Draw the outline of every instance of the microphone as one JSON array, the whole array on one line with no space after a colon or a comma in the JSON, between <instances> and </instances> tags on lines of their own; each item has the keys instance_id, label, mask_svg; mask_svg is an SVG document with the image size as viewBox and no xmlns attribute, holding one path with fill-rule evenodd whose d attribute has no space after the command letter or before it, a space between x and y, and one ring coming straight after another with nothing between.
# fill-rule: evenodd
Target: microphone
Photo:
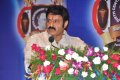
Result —
<instances>
[{"instance_id":1,"label":"microphone","mask_svg":"<svg viewBox=\"0 0 120 80\"><path fill-rule=\"evenodd\" d=\"M51 46L54 46L52 47L59 49L57 47L53 45L52 44L54 41L54 37L52 36L49 37L49 42L51 43Z\"/></svg>"},{"instance_id":2,"label":"microphone","mask_svg":"<svg viewBox=\"0 0 120 80\"><path fill-rule=\"evenodd\" d=\"M52 44L54 41L54 37L52 36L49 37L49 42Z\"/></svg>"}]
</instances>

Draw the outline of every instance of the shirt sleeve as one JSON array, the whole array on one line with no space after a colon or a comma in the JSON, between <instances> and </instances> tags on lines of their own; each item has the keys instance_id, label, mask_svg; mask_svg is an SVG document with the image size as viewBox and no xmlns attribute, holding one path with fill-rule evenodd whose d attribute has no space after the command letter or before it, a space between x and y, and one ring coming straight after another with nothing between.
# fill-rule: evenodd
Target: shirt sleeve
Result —
<instances>
[{"instance_id":1,"label":"shirt sleeve","mask_svg":"<svg viewBox=\"0 0 120 80\"><path fill-rule=\"evenodd\" d=\"M79 45L81 50L85 50L84 49L87 45L84 41L79 38L78 41L79 39L79 44L77 45Z\"/></svg>"}]
</instances>

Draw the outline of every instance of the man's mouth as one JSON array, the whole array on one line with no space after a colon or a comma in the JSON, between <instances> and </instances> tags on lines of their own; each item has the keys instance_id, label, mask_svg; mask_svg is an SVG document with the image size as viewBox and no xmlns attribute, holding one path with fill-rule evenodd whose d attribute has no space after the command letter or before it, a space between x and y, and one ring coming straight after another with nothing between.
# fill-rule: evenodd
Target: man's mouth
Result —
<instances>
[{"instance_id":1,"label":"man's mouth","mask_svg":"<svg viewBox=\"0 0 120 80\"><path fill-rule=\"evenodd\" d=\"M48 26L48 30L57 30L55 28L50 26L49 28Z\"/></svg>"}]
</instances>

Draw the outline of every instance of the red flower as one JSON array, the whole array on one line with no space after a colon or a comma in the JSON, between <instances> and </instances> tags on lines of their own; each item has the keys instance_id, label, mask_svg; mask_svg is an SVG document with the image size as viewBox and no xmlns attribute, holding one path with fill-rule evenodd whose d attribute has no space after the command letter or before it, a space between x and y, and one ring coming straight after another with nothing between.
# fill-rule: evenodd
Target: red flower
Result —
<instances>
[{"instance_id":1,"label":"red flower","mask_svg":"<svg viewBox=\"0 0 120 80\"><path fill-rule=\"evenodd\" d=\"M48 66L44 67L44 73L49 74L50 73L52 69L52 65L46 65Z\"/></svg>"},{"instance_id":2,"label":"red flower","mask_svg":"<svg viewBox=\"0 0 120 80\"><path fill-rule=\"evenodd\" d=\"M118 68L116 67L120 64L118 62L114 62L112 65L113 68Z\"/></svg>"},{"instance_id":3,"label":"red flower","mask_svg":"<svg viewBox=\"0 0 120 80\"><path fill-rule=\"evenodd\" d=\"M42 49L40 47L36 47L35 50L37 52L38 52Z\"/></svg>"},{"instance_id":4,"label":"red flower","mask_svg":"<svg viewBox=\"0 0 120 80\"><path fill-rule=\"evenodd\" d=\"M107 60L107 64L110 64L111 62L111 60Z\"/></svg>"},{"instance_id":5,"label":"red flower","mask_svg":"<svg viewBox=\"0 0 120 80\"><path fill-rule=\"evenodd\" d=\"M113 60L120 60L120 55L118 54L112 54L111 57Z\"/></svg>"},{"instance_id":6,"label":"red flower","mask_svg":"<svg viewBox=\"0 0 120 80\"><path fill-rule=\"evenodd\" d=\"M119 80L120 80L120 76L118 75L116 75L116 79Z\"/></svg>"},{"instance_id":7,"label":"red flower","mask_svg":"<svg viewBox=\"0 0 120 80\"><path fill-rule=\"evenodd\" d=\"M38 65L37 68L37 74L40 74L42 70L42 67L44 66Z\"/></svg>"},{"instance_id":8,"label":"red flower","mask_svg":"<svg viewBox=\"0 0 120 80\"><path fill-rule=\"evenodd\" d=\"M55 73L57 75L61 74L60 69L61 68L56 68Z\"/></svg>"},{"instance_id":9,"label":"red flower","mask_svg":"<svg viewBox=\"0 0 120 80\"><path fill-rule=\"evenodd\" d=\"M46 58L46 56L45 55L41 55L39 56L40 60L44 61Z\"/></svg>"},{"instance_id":10,"label":"red flower","mask_svg":"<svg viewBox=\"0 0 120 80\"><path fill-rule=\"evenodd\" d=\"M52 54L52 60L56 60L57 59L57 55L56 54Z\"/></svg>"},{"instance_id":11,"label":"red flower","mask_svg":"<svg viewBox=\"0 0 120 80\"><path fill-rule=\"evenodd\" d=\"M40 55L44 55L45 53L45 51L41 49L39 51Z\"/></svg>"},{"instance_id":12,"label":"red flower","mask_svg":"<svg viewBox=\"0 0 120 80\"><path fill-rule=\"evenodd\" d=\"M37 46L38 45L34 44L31 46L33 51L34 50L35 50Z\"/></svg>"},{"instance_id":13,"label":"red flower","mask_svg":"<svg viewBox=\"0 0 120 80\"><path fill-rule=\"evenodd\" d=\"M68 69L68 65L66 66L60 66L60 70L64 71L63 72L67 70Z\"/></svg>"},{"instance_id":14,"label":"red flower","mask_svg":"<svg viewBox=\"0 0 120 80\"><path fill-rule=\"evenodd\" d=\"M89 66L88 62L84 62L86 63L83 63L83 68L84 66L87 70Z\"/></svg>"},{"instance_id":15,"label":"red flower","mask_svg":"<svg viewBox=\"0 0 120 80\"><path fill-rule=\"evenodd\" d=\"M106 76L108 76L108 71L103 71L103 74Z\"/></svg>"}]
</instances>

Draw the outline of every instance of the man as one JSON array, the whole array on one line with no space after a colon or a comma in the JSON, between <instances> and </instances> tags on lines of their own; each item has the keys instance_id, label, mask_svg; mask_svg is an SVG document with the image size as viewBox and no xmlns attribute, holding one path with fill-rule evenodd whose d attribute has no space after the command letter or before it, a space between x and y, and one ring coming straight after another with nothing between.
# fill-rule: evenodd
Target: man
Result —
<instances>
[{"instance_id":1,"label":"man","mask_svg":"<svg viewBox=\"0 0 120 80\"><path fill-rule=\"evenodd\" d=\"M59 48L62 46L63 47L70 47L72 46L80 49L83 50L83 49L86 45L82 40L77 37L73 37L68 35L65 29L67 28L69 20L69 17L67 9L62 6L55 5L51 5L53 6L48 7L48 9L46 13L46 28L45 32L40 33L32 35L28 40L26 44L25 51L25 68L27 72L28 68L28 67L30 63L29 62L31 58L31 55L33 55L32 49L31 48L32 44L36 44L43 48L44 48L48 45L51 45L51 42L49 42L49 37L51 37L51 35L54 39L54 41L52 43L53 46Z\"/></svg>"}]
</instances>

